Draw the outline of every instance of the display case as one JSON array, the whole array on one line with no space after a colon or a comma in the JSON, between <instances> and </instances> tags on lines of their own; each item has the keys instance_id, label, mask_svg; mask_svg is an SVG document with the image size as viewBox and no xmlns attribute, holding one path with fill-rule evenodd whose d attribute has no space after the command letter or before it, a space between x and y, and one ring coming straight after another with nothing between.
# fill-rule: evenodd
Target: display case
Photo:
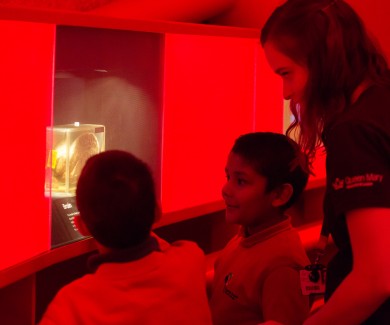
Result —
<instances>
[{"instance_id":1,"label":"display case","mask_svg":"<svg viewBox=\"0 0 390 325\"><path fill-rule=\"evenodd\" d=\"M79 214L75 198L77 182L81 172L88 158L105 150L105 126L96 124L81 124L77 121L72 124L58 125L47 128L47 159L46 172L45 193L51 200L51 249L85 238L79 231L74 221L75 216Z\"/></svg>"},{"instance_id":2,"label":"display case","mask_svg":"<svg viewBox=\"0 0 390 325\"><path fill-rule=\"evenodd\" d=\"M125 30L59 25L56 29L53 116L53 125L64 125L78 121L80 125L91 124L104 126L105 150L119 149L131 152L149 164L152 170L156 181L158 196L161 196L161 167L163 115L163 55L164 51L163 34Z\"/></svg>"},{"instance_id":3,"label":"display case","mask_svg":"<svg viewBox=\"0 0 390 325\"><path fill-rule=\"evenodd\" d=\"M104 125L87 124L82 124L76 122L73 124L59 125L48 128L47 143L48 143L47 154L48 165L45 167L48 169L46 183L46 193L53 197L72 196L75 194L78 178L85 163L90 157L105 150L105 129Z\"/></svg>"}]
</instances>

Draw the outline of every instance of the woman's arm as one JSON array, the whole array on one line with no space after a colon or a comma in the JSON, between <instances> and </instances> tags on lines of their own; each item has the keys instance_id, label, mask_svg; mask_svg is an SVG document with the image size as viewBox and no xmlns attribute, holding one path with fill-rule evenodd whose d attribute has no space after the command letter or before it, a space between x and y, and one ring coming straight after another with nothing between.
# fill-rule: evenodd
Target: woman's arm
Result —
<instances>
[{"instance_id":1,"label":"woman's arm","mask_svg":"<svg viewBox=\"0 0 390 325\"><path fill-rule=\"evenodd\" d=\"M348 213L346 217L353 253L353 268L351 272L344 280L334 293L327 303L316 313L305 322L304 325L317 324L315 325L338 323L341 319L343 324L347 325L352 324L360 324L372 314L384 301L390 297L390 208L365 208L363 209L357 209Z\"/></svg>"}]
</instances>

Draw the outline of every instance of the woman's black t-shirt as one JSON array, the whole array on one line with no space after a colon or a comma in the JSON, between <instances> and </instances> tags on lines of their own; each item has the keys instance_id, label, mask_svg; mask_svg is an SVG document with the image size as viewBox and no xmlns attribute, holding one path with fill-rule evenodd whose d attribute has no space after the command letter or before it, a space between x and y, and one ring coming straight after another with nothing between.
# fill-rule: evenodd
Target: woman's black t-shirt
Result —
<instances>
[{"instance_id":1,"label":"woman's black t-shirt","mask_svg":"<svg viewBox=\"0 0 390 325\"><path fill-rule=\"evenodd\" d=\"M328 265L328 269L325 300L329 298L334 291L352 269L352 251L345 217L345 213L355 209L371 207L390 207L390 88L372 86L361 95L355 104L342 114L326 133L324 140L327 156L326 160L327 184L324 206L324 215L323 234L331 234L335 243L338 248L338 252ZM390 324L390 300L388 299L365 324ZM390 255L390 247L383 247L388 250Z\"/></svg>"}]
</instances>

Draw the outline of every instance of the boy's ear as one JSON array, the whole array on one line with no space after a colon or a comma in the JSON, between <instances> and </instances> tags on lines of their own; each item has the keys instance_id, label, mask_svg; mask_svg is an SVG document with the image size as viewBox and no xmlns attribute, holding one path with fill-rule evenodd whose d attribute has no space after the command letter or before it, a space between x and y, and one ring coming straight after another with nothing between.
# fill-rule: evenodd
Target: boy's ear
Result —
<instances>
[{"instance_id":1,"label":"boy's ear","mask_svg":"<svg viewBox=\"0 0 390 325\"><path fill-rule=\"evenodd\" d=\"M274 190L274 198L272 202L273 207L278 207L282 206L287 203L290 199L293 193L293 188L291 184L287 183L280 185L277 189Z\"/></svg>"},{"instance_id":2,"label":"boy's ear","mask_svg":"<svg viewBox=\"0 0 390 325\"><path fill-rule=\"evenodd\" d=\"M91 235L85 224L81 218L79 214L77 215L75 215L74 220L75 225L77 228L81 235L86 236L91 236Z\"/></svg>"}]
</instances>

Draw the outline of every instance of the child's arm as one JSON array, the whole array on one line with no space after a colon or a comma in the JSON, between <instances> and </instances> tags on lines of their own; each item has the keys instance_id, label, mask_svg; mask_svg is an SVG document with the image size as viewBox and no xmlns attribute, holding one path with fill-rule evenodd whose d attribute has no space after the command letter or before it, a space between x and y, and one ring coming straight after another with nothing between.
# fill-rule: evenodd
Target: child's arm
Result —
<instances>
[{"instance_id":1,"label":"child's arm","mask_svg":"<svg viewBox=\"0 0 390 325\"><path fill-rule=\"evenodd\" d=\"M299 270L293 268L288 266L283 266L274 270L267 278L264 284L262 295L262 303L260 307L262 309L263 315L265 321L275 321L287 325L302 324L309 314L310 308L309 297L303 295L301 290Z\"/></svg>"},{"instance_id":2,"label":"child's arm","mask_svg":"<svg viewBox=\"0 0 390 325\"><path fill-rule=\"evenodd\" d=\"M212 298L211 297L212 290L211 289L214 277L214 265L217 258L220 253L218 250L217 252L216 252L206 255L206 286L208 298Z\"/></svg>"}]
</instances>

